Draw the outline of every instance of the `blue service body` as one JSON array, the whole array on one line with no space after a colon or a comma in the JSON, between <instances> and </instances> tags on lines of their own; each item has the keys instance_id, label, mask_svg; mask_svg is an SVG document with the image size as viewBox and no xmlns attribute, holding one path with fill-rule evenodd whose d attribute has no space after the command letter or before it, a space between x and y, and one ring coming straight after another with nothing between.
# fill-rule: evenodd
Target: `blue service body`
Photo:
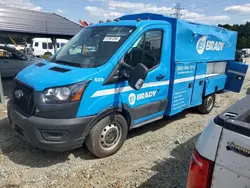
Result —
<instances>
[{"instance_id":1,"label":"blue service body","mask_svg":"<svg viewBox=\"0 0 250 188\"><path fill-rule=\"evenodd\" d=\"M29 115L22 113L22 109L15 104L15 86L13 93L13 98L8 105L8 114L13 126L25 139L38 147L49 150L58 150L62 151L72 149L81 146L89 131L97 122L110 113L118 112L124 116L130 129L161 118L165 115L170 116L180 112L188 108L201 105L205 96L224 90L239 92L243 83L248 66L240 62L234 62L236 47L237 33L218 27L188 22L155 14L124 15L118 22L110 22L93 25L88 28L97 27L124 26L135 27L134 31L103 65L93 68L84 68L43 61L43 66L32 65L26 68L15 77L18 84L18 90L22 87L28 87L35 99L30 108L34 109L33 113ZM160 59L158 65L150 68L141 90L135 90L130 87L127 80L108 81L124 56L144 33L146 39L148 31L161 31L161 38ZM67 86L82 82L88 82L80 101L60 104L44 104L41 99L42 94L46 89ZM208 73L208 63L214 66L220 64L222 72L212 72ZM102 39L111 44L119 40L117 36ZM49 136L51 132L59 133L58 140ZM142 21L136 21L138 17Z\"/></svg>"},{"instance_id":2,"label":"blue service body","mask_svg":"<svg viewBox=\"0 0 250 188\"><path fill-rule=\"evenodd\" d=\"M130 15L124 16L119 19L124 20L135 20L139 18L148 22L152 21L154 24L154 20L158 20L165 21L171 24L172 32L172 50L171 54L174 59L171 59L176 62L186 62L209 61L217 61L234 60L235 56L237 37L237 32L231 31L215 26L201 24L189 22L166 16L154 14L137 14L135 15ZM199 49L200 53L197 52L197 48ZM222 42L224 44L221 49ZM206 45L203 51L204 44Z\"/></svg>"}]
</instances>

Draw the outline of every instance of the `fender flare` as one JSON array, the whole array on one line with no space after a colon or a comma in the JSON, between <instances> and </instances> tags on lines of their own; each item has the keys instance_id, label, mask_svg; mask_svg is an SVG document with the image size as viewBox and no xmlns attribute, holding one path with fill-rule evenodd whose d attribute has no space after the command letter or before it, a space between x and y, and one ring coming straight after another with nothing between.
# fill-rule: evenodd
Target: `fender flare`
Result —
<instances>
[{"instance_id":1,"label":"fender flare","mask_svg":"<svg viewBox=\"0 0 250 188\"><path fill-rule=\"evenodd\" d=\"M105 117L109 115L114 113L118 113L124 116L124 117L128 123L128 128L130 128L132 124L133 126L134 121L133 117L134 117L131 109L128 105L124 104L121 105L123 106L117 107L113 107L106 109L94 117L87 126L83 134L84 137L86 137L91 129L93 128L96 123Z\"/></svg>"}]
</instances>

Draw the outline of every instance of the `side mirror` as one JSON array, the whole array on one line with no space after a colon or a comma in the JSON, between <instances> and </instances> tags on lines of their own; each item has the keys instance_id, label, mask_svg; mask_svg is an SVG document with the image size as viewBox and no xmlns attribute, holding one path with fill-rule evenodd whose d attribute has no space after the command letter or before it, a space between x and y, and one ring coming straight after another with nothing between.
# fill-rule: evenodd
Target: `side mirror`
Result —
<instances>
[{"instance_id":1,"label":"side mirror","mask_svg":"<svg viewBox=\"0 0 250 188\"><path fill-rule=\"evenodd\" d=\"M143 85L147 75L148 71L147 67L144 65L140 63L136 65L136 66L131 73L128 79L128 82L130 86L131 87L136 90L137 90L141 89Z\"/></svg>"}]
</instances>

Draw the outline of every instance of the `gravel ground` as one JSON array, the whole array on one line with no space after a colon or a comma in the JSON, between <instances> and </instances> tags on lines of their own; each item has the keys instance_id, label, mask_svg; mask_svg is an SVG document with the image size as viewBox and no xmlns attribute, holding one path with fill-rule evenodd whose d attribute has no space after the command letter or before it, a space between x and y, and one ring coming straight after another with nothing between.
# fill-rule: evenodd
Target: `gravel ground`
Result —
<instances>
[{"instance_id":1,"label":"gravel ground","mask_svg":"<svg viewBox=\"0 0 250 188\"><path fill-rule=\"evenodd\" d=\"M4 187L8 188L13 187L74 187L99 188L112 187L117 188L142 187L140 188L149 187L160 188L173 187L177 188L186 186L189 161L194 145L194 143L198 136L210 119L238 100L246 95L247 90L250 86L250 77L248 74L240 94L230 93L226 93L217 95L215 109L208 115L202 115L197 113L195 109L187 110L173 117L167 118L134 130L130 131L126 142L118 153L110 157L103 159L97 159L90 153L84 147L70 152L58 153L39 150L21 140L10 128L9 122L6 117L6 110L4 106L0 106L0 187Z\"/></svg>"}]
</instances>

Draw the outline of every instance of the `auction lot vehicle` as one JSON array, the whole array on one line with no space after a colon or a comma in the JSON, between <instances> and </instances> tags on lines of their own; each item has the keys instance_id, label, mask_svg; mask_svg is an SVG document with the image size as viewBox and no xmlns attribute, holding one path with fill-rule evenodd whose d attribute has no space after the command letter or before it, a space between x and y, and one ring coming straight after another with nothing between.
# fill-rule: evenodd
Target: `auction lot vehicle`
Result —
<instances>
[{"instance_id":1,"label":"auction lot vehicle","mask_svg":"<svg viewBox=\"0 0 250 188\"><path fill-rule=\"evenodd\" d=\"M188 183L187 188L193 188L197 187L202 188L216 187L221 188L250 188L250 163L249 161L250 153L250 96L249 95L230 107L209 123L203 132L199 137L197 141L190 165L189 172Z\"/></svg>"},{"instance_id":2,"label":"auction lot vehicle","mask_svg":"<svg viewBox=\"0 0 250 188\"><path fill-rule=\"evenodd\" d=\"M248 48L243 49L241 50L243 54L244 57L249 57L250 55L250 49Z\"/></svg>"},{"instance_id":3,"label":"auction lot vehicle","mask_svg":"<svg viewBox=\"0 0 250 188\"><path fill-rule=\"evenodd\" d=\"M243 83L248 66L234 61L237 34L218 27L191 23L155 14L126 15L115 21L88 26L70 40L53 58L52 63L42 62L27 68L17 75L13 88L13 99L8 102L8 115L14 129L27 141L42 149L64 151L79 147L85 142L89 150L98 157L105 157L113 154L119 150L123 144L129 130L163 118L164 115L171 116L191 107L197 107L201 113L209 113L214 105L216 92L224 90L239 92Z\"/></svg>"},{"instance_id":4,"label":"auction lot vehicle","mask_svg":"<svg viewBox=\"0 0 250 188\"><path fill-rule=\"evenodd\" d=\"M40 56L44 55L51 56L53 53L54 55L54 50L52 42L50 38L34 38L33 41L32 45L32 49L34 53L35 56ZM57 39L57 50L61 49L68 41L69 40L63 39Z\"/></svg>"},{"instance_id":5,"label":"auction lot vehicle","mask_svg":"<svg viewBox=\"0 0 250 188\"><path fill-rule=\"evenodd\" d=\"M23 69L28 66L32 64L38 63L40 60L40 59L26 55L20 51L19 51L14 48L9 47L5 45L0 45L0 63L1 77L4 78L10 77L8 78L14 77Z\"/></svg>"}]
</instances>

